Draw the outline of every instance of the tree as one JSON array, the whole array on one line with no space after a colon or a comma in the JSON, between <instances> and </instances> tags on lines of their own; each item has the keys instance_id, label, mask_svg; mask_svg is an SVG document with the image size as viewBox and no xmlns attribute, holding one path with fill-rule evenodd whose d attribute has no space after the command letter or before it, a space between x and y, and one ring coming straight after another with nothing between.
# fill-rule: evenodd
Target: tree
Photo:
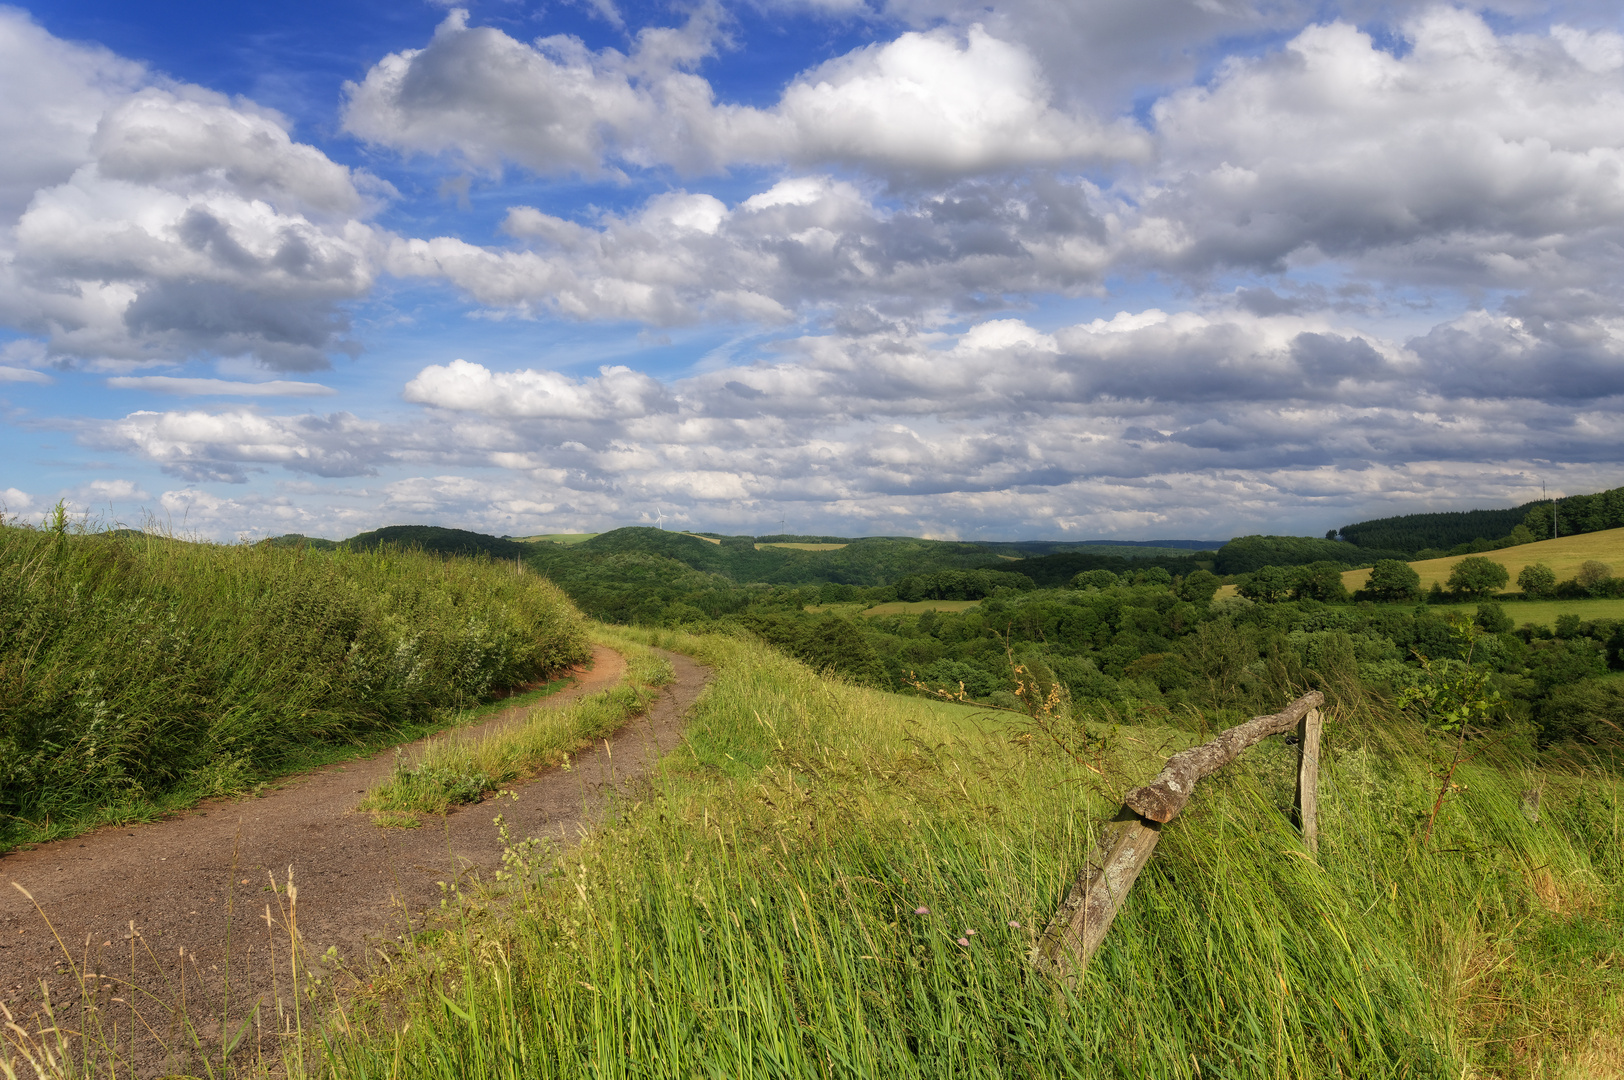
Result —
<instances>
[{"instance_id":1,"label":"tree","mask_svg":"<svg viewBox=\"0 0 1624 1080\"><path fill-rule=\"evenodd\" d=\"M1483 556L1467 556L1455 564L1448 579L1448 588L1459 596L1475 599L1492 596L1510 581L1509 571L1503 566Z\"/></svg>"},{"instance_id":2,"label":"tree","mask_svg":"<svg viewBox=\"0 0 1624 1080\"><path fill-rule=\"evenodd\" d=\"M1120 580L1117 574L1105 569L1096 569L1081 572L1074 576L1070 583L1071 587L1079 589L1090 587L1100 589L1110 588L1119 584Z\"/></svg>"},{"instance_id":3,"label":"tree","mask_svg":"<svg viewBox=\"0 0 1624 1080\"><path fill-rule=\"evenodd\" d=\"M1373 599L1387 601L1403 601L1417 599L1420 595L1420 577L1416 570L1404 561L1393 559L1377 561L1372 569L1365 590Z\"/></svg>"},{"instance_id":4,"label":"tree","mask_svg":"<svg viewBox=\"0 0 1624 1080\"><path fill-rule=\"evenodd\" d=\"M1557 581L1554 571L1548 566L1542 563L1537 563L1524 566L1517 576L1517 583L1526 598L1534 599L1551 596L1555 592Z\"/></svg>"},{"instance_id":5,"label":"tree","mask_svg":"<svg viewBox=\"0 0 1624 1080\"><path fill-rule=\"evenodd\" d=\"M1503 546L1518 546L1534 542L1538 539L1525 524L1519 524L1510 531Z\"/></svg>"},{"instance_id":6,"label":"tree","mask_svg":"<svg viewBox=\"0 0 1624 1080\"><path fill-rule=\"evenodd\" d=\"M1345 602L1350 598L1341 576L1344 568L1341 564L1332 562L1318 562L1298 568L1293 575L1291 594L1294 599L1312 599L1324 602Z\"/></svg>"},{"instance_id":7,"label":"tree","mask_svg":"<svg viewBox=\"0 0 1624 1080\"><path fill-rule=\"evenodd\" d=\"M1452 745L1452 752L1442 764L1440 787L1423 831L1423 845L1428 844L1437 818L1446 796L1454 789L1453 776L1468 757L1466 753L1467 739L1473 724L1485 721L1504 706L1500 692L1490 687L1491 671L1488 665L1473 662L1477 642L1483 635L1482 629L1463 615L1457 614L1450 617L1451 630L1458 643L1465 646L1463 659L1431 659L1417 650L1415 654L1422 670L1419 677L1399 694L1397 703L1401 709L1413 710L1429 730L1447 738ZM1508 578L1509 574L1501 567L1500 572Z\"/></svg>"},{"instance_id":8,"label":"tree","mask_svg":"<svg viewBox=\"0 0 1624 1080\"><path fill-rule=\"evenodd\" d=\"M1612 579L1612 570L1609 565L1596 560L1587 560L1581 565L1574 581L1584 590L1594 596L1604 595Z\"/></svg>"},{"instance_id":9,"label":"tree","mask_svg":"<svg viewBox=\"0 0 1624 1080\"><path fill-rule=\"evenodd\" d=\"M1244 581L1238 585L1237 590L1242 597L1256 601L1271 603L1282 599L1289 593L1292 583L1286 569L1275 566L1264 566L1254 572Z\"/></svg>"},{"instance_id":10,"label":"tree","mask_svg":"<svg viewBox=\"0 0 1624 1080\"><path fill-rule=\"evenodd\" d=\"M1205 570L1196 570L1184 577L1179 587L1179 595L1182 600L1197 604L1209 603L1220 586L1220 580L1217 575Z\"/></svg>"}]
</instances>

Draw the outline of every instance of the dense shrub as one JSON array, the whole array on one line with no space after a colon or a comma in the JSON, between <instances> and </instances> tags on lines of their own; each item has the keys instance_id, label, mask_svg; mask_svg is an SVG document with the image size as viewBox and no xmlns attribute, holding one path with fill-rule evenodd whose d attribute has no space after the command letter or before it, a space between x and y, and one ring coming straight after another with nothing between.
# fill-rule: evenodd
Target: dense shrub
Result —
<instances>
[{"instance_id":1,"label":"dense shrub","mask_svg":"<svg viewBox=\"0 0 1624 1080\"><path fill-rule=\"evenodd\" d=\"M523 683L586 657L588 649L582 617L556 588L519 565L415 553L217 546L137 534L79 536L0 527L0 812L9 820L83 814L114 803L139 806L180 790L231 790L315 746L343 744L428 722L438 708L473 704L495 687Z\"/></svg>"},{"instance_id":2,"label":"dense shrub","mask_svg":"<svg viewBox=\"0 0 1624 1080\"><path fill-rule=\"evenodd\" d=\"M1550 567L1541 563L1524 566L1517 576L1517 583L1527 599L1544 598L1554 594L1557 584L1556 576Z\"/></svg>"}]
</instances>

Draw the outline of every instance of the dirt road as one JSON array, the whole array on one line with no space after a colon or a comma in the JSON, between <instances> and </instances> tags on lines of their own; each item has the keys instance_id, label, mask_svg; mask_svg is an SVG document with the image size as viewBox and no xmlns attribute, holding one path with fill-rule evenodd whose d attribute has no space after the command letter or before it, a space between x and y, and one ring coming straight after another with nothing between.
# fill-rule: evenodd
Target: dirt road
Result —
<instances>
[{"instance_id":1,"label":"dirt road","mask_svg":"<svg viewBox=\"0 0 1624 1080\"><path fill-rule=\"evenodd\" d=\"M141 1073L165 1072L187 1064L175 1047L182 1040L159 1001L175 1001L183 955L190 992L213 1004L227 986L236 1002L260 1000L270 988L264 908L275 903L269 876L285 882L290 867L298 892L298 919L310 958L333 948L352 965L364 963L372 939L393 940L416 914L439 904L437 883L501 865L493 802L476 804L414 829L381 829L354 808L362 793L389 774L393 751L293 778L261 798L212 802L156 824L114 828L0 857L0 998L16 1013L32 1013L44 980L59 1004L81 999L80 985L55 936L69 947L108 1016L125 1015L120 1030L150 1024L154 1032L137 1040L135 1056ZM707 669L683 656L667 653L677 677L648 710L595 750L578 755L569 770L553 769L515 788L518 801L502 800L499 807L515 838L534 836L570 841L601 816L615 790L636 779L680 740L683 720L707 679ZM576 684L535 706L551 709L619 681L626 669L622 656L601 646ZM501 713L472 731L491 730L520 721L528 708ZM12 881L28 889L55 927L54 935ZM218 1020L202 1019L204 1037L218 1040ZM133 997L152 1017L126 1015ZM212 1010L188 1007L195 1020ZM232 943L227 971L228 924Z\"/></svg>"}]
</instances>

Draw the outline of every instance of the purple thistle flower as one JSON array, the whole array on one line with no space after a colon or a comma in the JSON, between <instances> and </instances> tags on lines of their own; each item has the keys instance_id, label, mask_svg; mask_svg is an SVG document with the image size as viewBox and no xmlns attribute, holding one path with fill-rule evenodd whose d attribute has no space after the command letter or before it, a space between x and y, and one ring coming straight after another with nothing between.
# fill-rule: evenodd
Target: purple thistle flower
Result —
<instances>
[{"instance_id":1,"label":"purple thistle flower","mask_svg":"<svg viewBox=\"0 0 1624 1080\"><path fill-rule=\"evenodd\" d=\"M921 905L915 909L915 915L929 915L929 907Z\"/></svg>"},{"instance_id":2,"label":"purple thistle flower","mask_svg":"<svg viewBox=\"0 0 1624 1080\"><path fill-rule=\"evenodd\" d=\"M1010 920L1008 924L1011 928L1020 929L1021 925L1018 921L1014 920Z\"/></svg>"},{"instance_id":3,"label":"purple thistle flower","mask_svg":"<svg viewBox=\"0 0 1624 1080\"><path fill-rule=\"evenodd\" d=\"M976 931L973 929L967 929L963 932L966 937L972 937L976 935Z\"/></svg>"},{"instance_id":4,"label":"purple thistle flower","mask_svg":"<svg viewBox=\"0 0 1624 1080\"><path fill-rule=\"evenodd\" d=\"M968 947L970 943L967 938L961 937L957 940L957 944L963 947Z\"/></svg>"}]
</instances>

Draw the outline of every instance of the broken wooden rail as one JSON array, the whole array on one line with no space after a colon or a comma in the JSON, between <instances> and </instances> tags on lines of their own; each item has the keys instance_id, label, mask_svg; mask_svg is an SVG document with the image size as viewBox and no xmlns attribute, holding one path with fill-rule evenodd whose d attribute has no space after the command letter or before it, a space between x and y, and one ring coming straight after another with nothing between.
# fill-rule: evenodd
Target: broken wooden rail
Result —
<instances>
[{"instance_id":1,"label":"broken wooden rail","mask_svg":"<svg viewBox=\"0 0 1624 1080\"><path fill-rule=\"evenodd\" d=\"M1127 792L1122 809L1102 831L1090 856L1033 951L1032 962L1042 972L1061 979L1077 978L1100 946L1137 877L1156 847L1162 825L1176 817L1193 794L1197 783L1264 738L1298 728L1299 760L1295 801L1296 821L1309 852L1317 852L1317 780L1324 695L1315 690L1298 698L1279 713L1256 718L1225 731L1207 743L1169 757L1160 773L1148 784Z\"/></svg>"}]
</instances>

